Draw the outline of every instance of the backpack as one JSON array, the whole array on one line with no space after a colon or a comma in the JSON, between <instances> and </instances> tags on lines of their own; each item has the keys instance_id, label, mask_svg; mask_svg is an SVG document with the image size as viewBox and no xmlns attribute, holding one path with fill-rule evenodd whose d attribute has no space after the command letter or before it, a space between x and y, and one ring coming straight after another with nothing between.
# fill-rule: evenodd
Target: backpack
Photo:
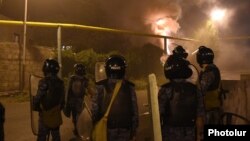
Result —
<instances>
[{"instance_id":1,"label":"backpack","mask_svg":"<svg viewBox=\"0 0 250 141\"><path fill-rule=\"evenodd\" d=\"M83 84L82 80L78 79L74 79L76 80L73 80L72 85L72 90L75 95L80 95L82 91Z\"/></svg>"},{"instance_id":2,"label":"backpack","mask_svg":"<svg viewBox=\"0 0 250 141\"><path fill-rule=\"evenodd\" d=\"M198 100L197 95L197 90L196 86L188 82L183 82L181 83L172 83L171 85L172 89L170 99L168 103L168 107L166 108L167 116L169 116L165 118L168 125L173 126L193 126L195 125L197 109Z\"/></svg>"},{"instance_id":3,"label":"backpack","mask_svg":"<svg viewBox=\"0 0 250 141\"><path fill-rule=\"evenodd\" d=\"M84 78L75 76L75 77L72 78L72 83L71 87L72 91L75 96L83 96L85 94L85 90L86 80Z\"/></svg>"},{"instance_id":4,"label":"backpack","mask_svg":"<svg viewBox=\"0 0 250 141\"><path fill-rule=\"evenodd\" d=\"M41 114L41 118L44 125L49 128L53 129L56 128L62 124L62 118L61 114L60 105L57 106L52 108L53 109L46 110L42 110Z\"/></svg>"}]
</instances>

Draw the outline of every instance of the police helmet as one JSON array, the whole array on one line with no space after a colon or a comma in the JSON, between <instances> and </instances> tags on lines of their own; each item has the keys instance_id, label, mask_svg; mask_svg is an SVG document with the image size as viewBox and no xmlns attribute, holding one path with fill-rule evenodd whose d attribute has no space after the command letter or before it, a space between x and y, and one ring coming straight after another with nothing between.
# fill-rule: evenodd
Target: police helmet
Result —
<instances>
[{"instance_id":1,"label":"police helmet","mask_svg":"<svg viewBox=\"0 0 250 141\"><path fill-rule=\"evenodd\" d=\"M214 56L214 52L212 51L213 50L209 48L204 46L200 46L196 55L196 59L199 65L202 66L204 64L209 64L213 63Z\"/></svg>"},{"instance_id":2,"label":"police helmet","mask_svg":"<svg viewBox=\"0 0 250 141\"><path fill-rule=\"evenodd\" d=\"M75 73L75 74L80 75L84 75L87 73L85 71L86 69L84 65L80 63L78 63L74 65Z\"/></svg>"},{"instance_id":3,"label":"police helmet","mask_svg":"<svg viewBox=\"0 0 250 141\"><path fill-rule=\"evenodd\" d=\"M44 62L43 68L43 72L45 76L49 74L55 75L59 72L60 66L59 68L59 64L56 60L52 59L46 59Z\"/></svg>"},{"instance_id":4,"label":"police helmet","mask_svg":"<svg viewBox=\"0 0 250 141\"><path fill-rule=\"evenodd\" d=\"M120 79L124 78L125 74L125 70L127 66L126 63L126 61L124 57L119 55L110 55L112 56L108 57L105 63L105 69L107 77L113 79Z\"/></svg>"},{"instance_id":5,"label":"police helmet","mask_svg":"<svg viewBox=\"0 0 250 141\"><path fill-rule=\"evenodd\" d=\"M188 54L182 46L179 45L176 47L175 48L173 51L173 55L183 58L185 58L186 59L188 55Z\"/></svg>"},{"instance_id":6,"label":"police helmet","mask_svg":"<svg viewBox=\"0 0 250 141\"><path fill-rule=\"evenodd\" d=\"M188 61L183 58L177 57L175 57L169 61L166 61L165 65L164 63L164 73L166 78L171 80L172 79L186 79L190 77L191 77L192 73L193 73L191 69L189 67L189 63L190 65L189 61Z\"/></svg>"}]
</instances>

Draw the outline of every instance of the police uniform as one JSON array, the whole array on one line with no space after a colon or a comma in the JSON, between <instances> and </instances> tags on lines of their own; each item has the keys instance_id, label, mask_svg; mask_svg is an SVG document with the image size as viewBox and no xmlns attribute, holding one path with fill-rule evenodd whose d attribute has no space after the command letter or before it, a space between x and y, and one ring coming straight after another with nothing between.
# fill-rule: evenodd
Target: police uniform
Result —
<instances>
[{"instance_id":1,"label":"police uniform","mask_svg":"<svg viewBox=\"0 0 250 141\"><path fill-rule=\"evenodd\" d=\"M159 104L159 108L161 120L161 124L163 141L194 141L196 136L195 135L195 118L204 116L204 107L203 98L200 92L195 85L189 82L188 82L184 79L174 79L174 80L161 86L158 96ZM191 103L186 103L188 104L183 103L181 107L174 107L175 103L176 102L181 102L183 101L175 101L175 97L177 94L180 99L185 95L188 95L188 97L194 96L194 100L196 101L191 100Z\"/></svg>"},{"instance_id":2,"label":"police uniform","mask_svg":"<svg viewBox=\"0 0 250 141\"><path fill-rule=\"evenodd\" d=\"M133 137L136 135L136 130L138 127L138 111L137 100L135 91L134 84L126 80L123 80L122 83L121 87L114 101L109 114L108 117L107 127L108 129L108 141L128 141ZM101 119L106 111L111 99L114 88L117 81L118 80L112 79L106 79L96 83L96 93L93 97L92 112L92 117L94 124Z\"/></svg>"},{"instance_id":3,"label":"police uniform","mask_svg":"<svg viewBox=\"0 0 250 141\"><path fill-rule=\"evenodd\" d=\"M200 86L205 98L206 116L206 124L218 124L222 113L221 103L219 93L219 89L221 81L220 71L219 70L215 64L208 64L200 73L199 80Z\"/></svg>"},{"instance_id":4,"label":"police uniform","mask_svg":"<svg viewBox=\"0 0 250 141\"><path fill-rule=\"evenodd\" d=\"M72 121L74 125L74 134L78 135L76 127L77 123L77 121L83 109L83 107L84 97L86 93L86 89L88 86L88 79L83 76L76 75L72 75L70 78L70 80L67 98L67 105L68 105L70 110L72 114ZM77 86L79 90L78 91L80 92L74 92L73 87L73 83L75 82L80 82L80 85Z\"/></svg>"},{"instance_id":5,"label":"police uniform","mask_svg":"<svg viewBox=\"0 0 250 141\"><path fill-rule=\"evenodd\" d=\"M1 102L0 103L0 141L4 141L4 129L5 115L5 109Z\"/></svg>"},{"instance_id":6,"label":"police uniform","mask_svg":"<svg viewBox=\"0 0 250 141\"><path fill-rule=\"evenodd\" d=\"M48 110L54 107L55 106L60 105L61 109L63 108L64 104L64 85L62 80L60 80L57 76L51 75L53 76L47 76L39 81L38 90L37 89L37 94L34 98L34 101L33 106L34 110L39 111L39 119L38 134L37 141L46 141L46 137L51 133L53 141L59 141L61 140L60 135L60 126L57 127L52 129L45 126L42 120L41 113L42 112L41 105L42 105L48 109ZM50 88L48 87L54 87L56 91L53 93L53 97L50 99L46 99L44 98Z\"/></svg>"}]
</instances>

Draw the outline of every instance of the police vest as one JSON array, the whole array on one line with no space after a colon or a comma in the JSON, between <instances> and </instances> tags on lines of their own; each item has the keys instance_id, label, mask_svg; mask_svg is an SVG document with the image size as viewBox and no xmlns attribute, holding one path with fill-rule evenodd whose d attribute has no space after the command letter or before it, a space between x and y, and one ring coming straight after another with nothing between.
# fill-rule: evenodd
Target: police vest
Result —
<instances>
[{"instance_id":1,"label":"police vest","mask_svg":"<svg viewBox=\"0 0 250 141\"><path fill-rule=\"evenodd\" d=\"M107 123L108 128L131 128L132 124L132 117L133 111L131 91L130 91L132 86L133 88L134 86L131 82L127 81L123 81L123 82L119 91L112 105L108 118L108 125ZM110 102L114 88L115 84L108 84L107 81L102 81L103 84L105 88L105 90L103 106L101 106L102 115L105 113L108 106Z\"/></svg>"},{"instance_id":2,"label":"police vest","mask_svg":"<svg viewBox=\"0 0 250 141\"><path fill-rule=\"evenodd\" d=\"M43 108L43 109L48 110L60 104L62 101L64 97L64 85L62 80L61 80L57 77L47 77L43 78L45 79L44 83L47 83L48 88L45 94L41 99L41 104Z\"/></svg>"},{"instance_id":3,"label":"police vest","mask_svg":"<svg viewBox=\"0 0 250 141\"><path fill-rule=\"evenodd\" d=\"M166 117L164 117L164 121L167 125L172 126L193 126L195 125L196 117L198 102L197 91L197 87L193 84L189 82L171 82L166 85L162 87L165 87L171 90L171 93L168 101L166 107Z\"/></svg>"},{"instance_id":4,"label":"police vest","mask_svg":"<svg viewBox=\"0 0 250 141\"><path fill-rule=\"evenodd\" d=\"M221 78L219 70L215 65L208 65L205 70L205 72L213 72L214 76L215 76L215 80L209 85L207 91L205 93L205 106L206 110L211 110L211 109L220 107L221 104L219 95L219 91ZM201 77L203 74L205 73L201 73Z\"/></svg>"}]
</instances>

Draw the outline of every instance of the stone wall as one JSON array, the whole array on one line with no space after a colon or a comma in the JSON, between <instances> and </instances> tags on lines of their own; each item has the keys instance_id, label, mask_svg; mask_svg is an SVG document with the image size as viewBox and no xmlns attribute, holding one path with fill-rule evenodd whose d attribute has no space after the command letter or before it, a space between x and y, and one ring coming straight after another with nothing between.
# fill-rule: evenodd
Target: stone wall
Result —
<instances>
[{"instance_id":1,"label":"stone wall","mask_svg":"<svg viewBox=\"0 0 250 141\"><path fill-rule=\"evenodd\" d=\"M18 91L20 88L20 83L21 85L20 79L21 75L20 70L21 72L21 59L22 57L20 53L22 50L19 44L14 42L0 42L0 92L14 91ZM26 55L25 76L25 80L24 87L27 91L28 90L29 78L30 74L42 75L41 69L42 67L43 62L45 58L48 58L53 56L53 52L51 48L47 47L35 46L30 46L26 48Z\"/></svg>"}]
</instances>

